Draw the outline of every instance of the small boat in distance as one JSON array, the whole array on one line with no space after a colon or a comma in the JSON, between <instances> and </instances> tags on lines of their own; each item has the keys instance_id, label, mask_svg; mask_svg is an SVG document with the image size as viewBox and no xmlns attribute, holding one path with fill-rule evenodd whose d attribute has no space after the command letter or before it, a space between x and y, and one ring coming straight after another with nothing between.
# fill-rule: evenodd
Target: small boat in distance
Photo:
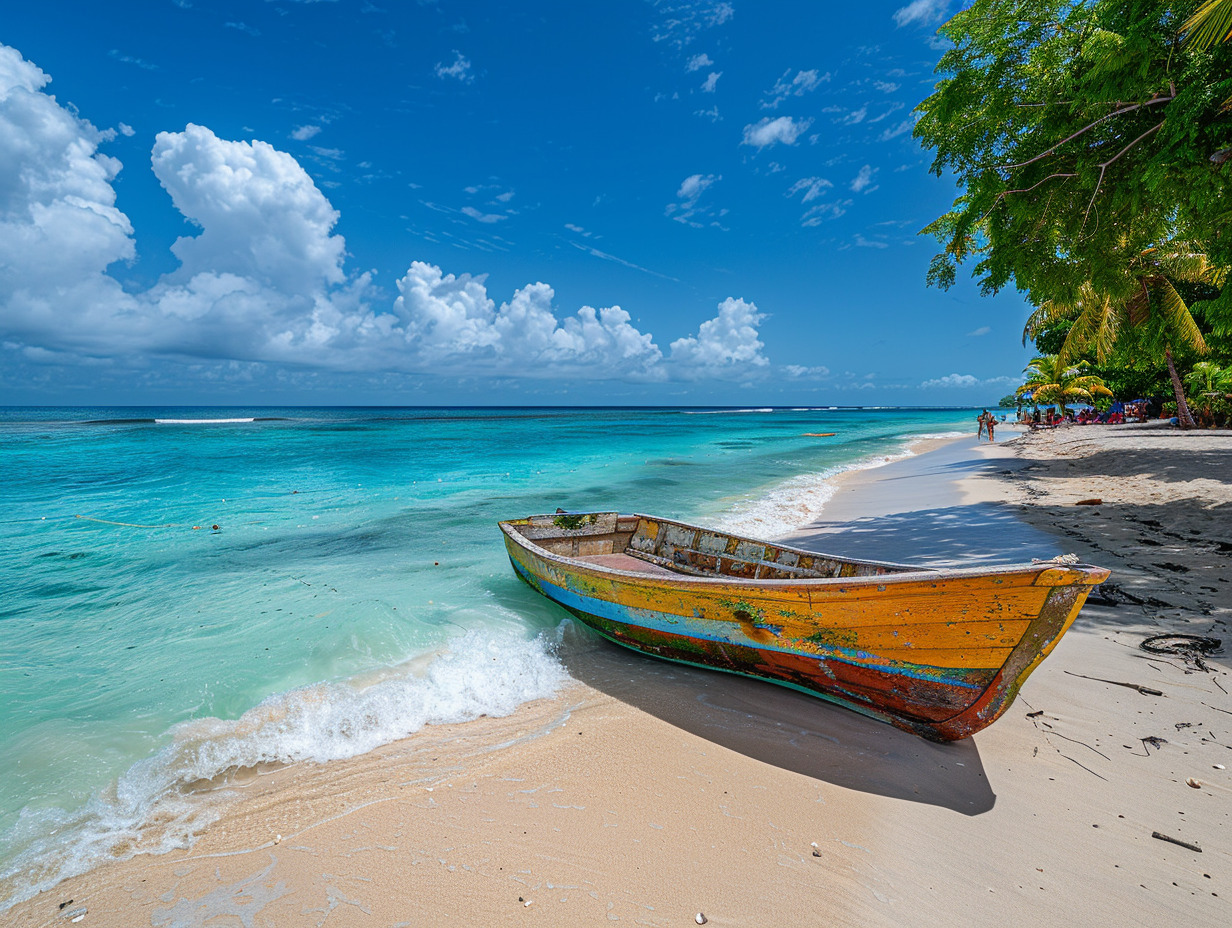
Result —
<instances>
[{"instance_id":1,"label":"small boat in distance","mask_svg":"<svg viewBox=\"0 0 1232 928\"><path fill-rule=\"evenodd\" d=\"M1091 588L1109 576L1108 569L1053 561L1011 566L933 569L820 554L664 519L610 512L558 513L500 522L513 568L524 581L608 639L650 655L767 680L813 694L938 742L965 738L986 727L1007 710L1024 681L1074 621Z\"/></svg>"}]
</instances>

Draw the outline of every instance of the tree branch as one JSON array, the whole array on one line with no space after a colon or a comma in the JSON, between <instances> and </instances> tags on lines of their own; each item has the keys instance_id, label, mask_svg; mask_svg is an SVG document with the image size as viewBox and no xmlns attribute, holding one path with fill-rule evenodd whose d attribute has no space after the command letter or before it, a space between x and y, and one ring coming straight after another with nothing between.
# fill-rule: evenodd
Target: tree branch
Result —
<instances>
[{"instance_id":1,"label":"tree branch","mask_svg":"<svg viewBox=\"0 0 1232 928\"><path fill-rule=\"evenodd\" d=\"M1161 121L1141 134L1110 159L1100 164L1100 176L1084 216L1083 229L1084 229L1091 209L1101 186L1107 168L1147 136L1161 128L1165 121Z\"/></svg>"},{"instance_id":2,"label":"tree branch","mask_svg":"<svg viewBox=\"0 0 1232 928\"><path fill-rule=\"evenodd\" d=\"M1170 96L1157 96L1148 101L1119 109L1090 123L1048 149L1027 161L1015 164L993 166L991 170L1011 170L1027 166L1049 155L1068 142L1078 137L1103 122L1117 116L1159 103L1170 101L1175 98L1175 89Z\"/></svg>"},{"instance_id":3,"label":"tree branch","mask_svg":"<svg viewBox=\"0 0 1232 928\"><path fill-rule=\"evenodd\" d=\"M1021 188L1003 191L996 196L993 203L979 218L976 222L977 224L983 221L997 206L1003 198L1011 194L1029 192L1049 180L1056 178L1073 178L1079 176L1077 173L1054 173L1042 179L1028 188Z\"/></svg>"}]
</instances>

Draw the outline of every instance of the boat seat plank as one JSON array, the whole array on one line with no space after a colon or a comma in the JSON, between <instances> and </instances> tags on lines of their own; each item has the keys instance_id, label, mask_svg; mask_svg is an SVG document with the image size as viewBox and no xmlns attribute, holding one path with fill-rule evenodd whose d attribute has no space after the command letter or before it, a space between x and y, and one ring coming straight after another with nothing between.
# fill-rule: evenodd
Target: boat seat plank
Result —
<instances>
[{"instance_id":1,"label":"boat seat plank","mask_svg":"<svg viewBox=\"0 0 1232 928\"><path fill-rule=\"evenodd\" d=\"M609 554L596 554L580 556L575 559L583 562L611 569L655 575L674 576L675 572L659 565L635 558L623 553L613 553Z\"/></svg>"}]
</instances>

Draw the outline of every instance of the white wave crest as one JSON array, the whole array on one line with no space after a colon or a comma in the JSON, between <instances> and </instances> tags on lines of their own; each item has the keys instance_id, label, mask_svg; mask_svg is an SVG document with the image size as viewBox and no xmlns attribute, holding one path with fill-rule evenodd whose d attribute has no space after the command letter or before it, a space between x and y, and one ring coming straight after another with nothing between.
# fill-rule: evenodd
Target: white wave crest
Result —
<instances>
[{"instance_id":1,"label":"white wave crest","mask_svg":"<svg viewBox=\"0 0 1232 928\"><path fill-rule=\"evenodd\" d=\"M757 413L772 413L776 410L772 407L762 407L760 408L750 408L707 410L683 410L684 414L689 415L727 415Z\"/></svg>"},{"instance_id":2,"label":"white wave crest","mask_svg":"<svg viewBox=\"0 0 1232 928\"><path fill-rule=\"evenodd\" d=\"M221 424L252 423L256 421L255 418L221 418L199 419L181 419L157 418L153 421L157 424Z\"/></svg>"},{"instance_id":3,"label":"white wave crest","mask_svg":"<svg viewBox=\"0 0 1232 928\"><path fill-rule=\"evenodd\" d=\"M771 540L780 538L809 525L820 518L826 504L836 493L835 479L844 473L880 467L914 455L914 447L922 441L968 437L970 433L953 431L949 432L914 434L901 436L904 443L898 452L878 455L818 472L799 475L784 481L758 497L740 500L718 519L717 528L749 537Z\"/></svg>"},{"instance_id":4,"label":"white wave crest","mask_svg":"<svg viewBox=\"0 0 1232 928\"><path fill-rule=\"evenodd\" d=\"M544 636L529 640L504 632L491 637L472 631L449 642L448 650L426 655L365 680L317 684L271 696L235 720L209 718L187 721L170 729L171 743L153 756L134 764L118 781L77 810L26 809L4 840L5 851L18 851L0 880L9 897L0 902L0 911L100 862L187 847L217 816L214 806L193 791L238 770L301 761L321 762L356 756L421 730L425 725L464 722L485 715L499 717L512 713L520 704L553 695L568 676Z\"/></svg>"}]
</instances>

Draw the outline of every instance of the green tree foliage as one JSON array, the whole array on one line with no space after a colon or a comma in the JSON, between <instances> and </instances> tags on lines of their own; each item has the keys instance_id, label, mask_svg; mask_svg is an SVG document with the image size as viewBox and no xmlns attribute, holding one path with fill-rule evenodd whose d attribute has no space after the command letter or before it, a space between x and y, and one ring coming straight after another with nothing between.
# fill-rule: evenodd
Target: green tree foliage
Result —
<instances>
[{"instance_id":1,"label":"green tree foliage","mask_svg":"<svg viewBox=\"0 0 1232 928\"><path fill-rule=\"evenodd\" d=\"M950 286L960 264L971 259L985 293L1014 284L1038 307L1026 333L1049 341L1061 322L1069 325L1058 352L1066 364L1088 353L1101 365L1129 343L1165 361L1182 425L1192 425L1174 356L1209 351L1198 316L1221 338L1232 337L1232 288L1224 288L1232 247L1227 225L1232 213L1225 163L1232 159L1232 44L1205 42L1198 27L1222 28L1227 2L1200 6L1198 0L978 0L940 30L955 46L940 59L938 89L920 105L916 136L935 150L934 172L953 171L963 191L951 210L927 228L944 246L930 267L929 282ZM1182 283L1205 288L1206 305L1192 308L1182 294Z\"/></svg>"},{"instance_id":2,"label":"green tree foliage","mask_svg":"<svg viewBox=\"0 0 1232 928\"><path fill-rule=\"evenodd\" d=\"M1232 146L1232 119L1220 107L1232 93L1232 43L1203 51L1180 42L1180 29L1198 3L1161 0L1100 0L1078 4L1065 0L978 0L940 30L956 46L941 57L937 90L920 105L915 135L935 151L934 173L954 172L963 191L951 210L927 228L944 246L930 268L930 281L949 286L961 262L975 258L974 274L988 293L1013 283L1037 305L1053 300L1074 304L1085 286L1125 303L1139 286L1132 267L1144 253L1177 239L1194 243L1217 266L1232 265L1232 240L1219 234L1230 205L1224 163L1211 158Z\"/></svg>"},{"instance_id":3,"label":"green tree foliage","mask_svg":"<svg viewBox=\"0 0 1232 928\"><path fill-rule=\"evenodd\" d=\"M1185 379L1186 385L1197 395L1217 394L1224 394L1232 390L1232 368L1224 368L1214 362L1203 361L1195 364Z\"/></svg>"}]
</instances>

